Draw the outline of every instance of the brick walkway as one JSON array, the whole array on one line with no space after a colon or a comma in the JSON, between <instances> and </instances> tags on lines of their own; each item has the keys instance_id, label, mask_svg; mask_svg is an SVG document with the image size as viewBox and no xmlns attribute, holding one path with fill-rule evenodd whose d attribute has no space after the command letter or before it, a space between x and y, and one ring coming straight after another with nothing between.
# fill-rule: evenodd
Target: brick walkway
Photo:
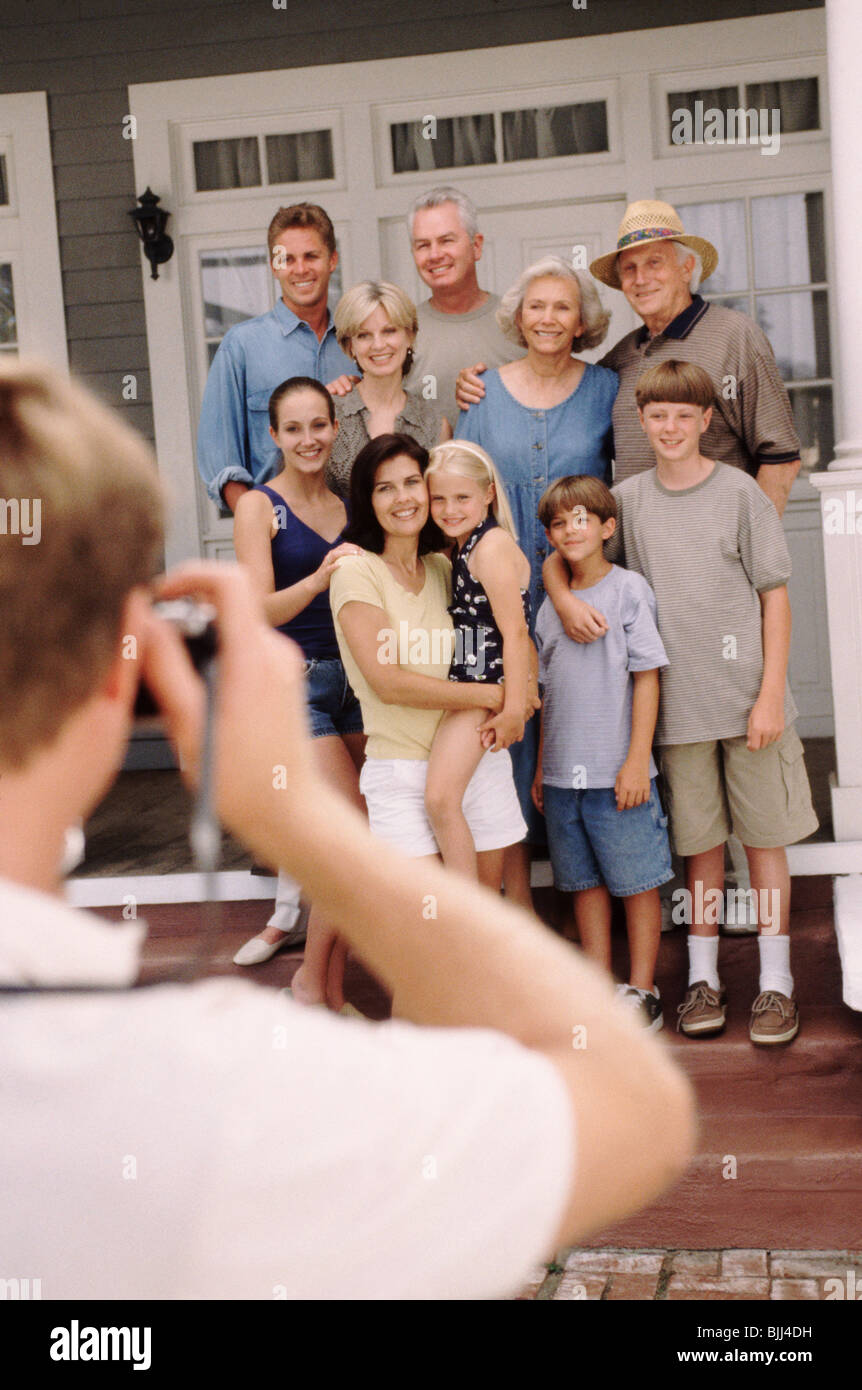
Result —
<instances>
[{"instance_id":1,"label":"brick walkway","mask_svg":"<svg viewBox=\"0 0 862 1390\"><path fill-rule=\"evenodd\" d=\"M812 1300L862 1298L862 1251L727 1250L699 1251L643 1250L635 1251L607 1249L563 1251L557 1263L539 1269L519 1298L547 1300L638 1300L698 1301L711 1300ZM840 1280L841 1292L836 1285L828 1280Z\"/></svg>"}]
</instances>

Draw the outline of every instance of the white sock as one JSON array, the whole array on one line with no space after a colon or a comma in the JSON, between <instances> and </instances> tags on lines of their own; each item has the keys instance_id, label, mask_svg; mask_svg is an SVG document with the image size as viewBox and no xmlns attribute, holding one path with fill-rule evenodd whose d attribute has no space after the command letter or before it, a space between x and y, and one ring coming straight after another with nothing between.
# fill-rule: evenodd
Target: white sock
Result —
<instances>
[{"instance_id":1,"label":"white sock","mask_svg":"<svg viewBox=\"0 0 862 1390\"><path fill-rule=\"evenodd\" d=\"M790 935L768 935L761 933L758 938L760 969L759 989L761 993L768 990L780 993L789 998L793 994L794 982L790 967Z\"/></svg>"},{"instance_id":2,"label":"white sock","mask_svg":"<svg viewBox=\"0 0 862 1390\"><path fill-rule=\"evenodd\" d=\"M689 986L703 980L711 989L718 990L720 986L718 971L718 954L719 936L705 937L689 934L687 939L689 958Z\"/></svg>"},{"instance_id":3,"label":"white sock","mask_svg":"<svg viewBox=\"0 0 862 1390\"><path fill-rule=\"evenodd\" d=\"M283 871L279 870L273 914L267 922L267 926L273 926L285 932L290 931L296 924L299 918L301 909L301 888L298 882Z\"/></svg>"}]
</instances>

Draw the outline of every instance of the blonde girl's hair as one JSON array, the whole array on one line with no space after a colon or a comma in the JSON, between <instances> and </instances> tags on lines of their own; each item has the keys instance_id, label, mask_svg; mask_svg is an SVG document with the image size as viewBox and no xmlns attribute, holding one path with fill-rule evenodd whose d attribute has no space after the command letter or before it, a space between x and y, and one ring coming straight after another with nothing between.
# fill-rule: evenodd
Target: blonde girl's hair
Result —
<instances>
[{"instance_id":1,"label":"blonde girl's hair","mask_svg":"<svg viewBox=\"0 0 862 1390\"><path fill-rule=\"evenodd\" d=\"M517 541L517 533L511 509L504 486L491 457L482 447L469 441L453 440L436 446L430 450L430 461L426 474L427 478L437 472L449 472L468 478L482 486L494 485L495 495L490 507L499 525Z\"/></svg>"}]
</instances>

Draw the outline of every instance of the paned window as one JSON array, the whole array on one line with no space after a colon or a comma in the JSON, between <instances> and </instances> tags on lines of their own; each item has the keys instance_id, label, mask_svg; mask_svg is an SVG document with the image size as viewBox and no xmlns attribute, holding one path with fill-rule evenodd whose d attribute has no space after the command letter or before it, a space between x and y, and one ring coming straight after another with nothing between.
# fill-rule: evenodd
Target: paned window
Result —
<instances>
[{"instance_id":1,"label":"paned window","mask_svg":"<svg viewBox=\"0 0 862 1390\"><path fill-rule=\"evenodd\" d=\"M254 135L193 142L195 188L197 192L203 192L296 183L325 181L334 179L334 158L331 129L265 135Z\"/></svg>"},{"instance_id":2,"label":"paned window","mask_svg":"<svg viewBox=\"0 0 862 1390\"><path fill-rule=\"evenodd\" d=\"M719 253L718 267L702 288L704 297L753 316L769 339L781 374L789 392L802 445L803 469L808 470L829 466L834 447L828 287L826 282L824 204L821 191L752 196L726 201L676 205L687 231L712 241Z\"/></svg>"}]
</instances>

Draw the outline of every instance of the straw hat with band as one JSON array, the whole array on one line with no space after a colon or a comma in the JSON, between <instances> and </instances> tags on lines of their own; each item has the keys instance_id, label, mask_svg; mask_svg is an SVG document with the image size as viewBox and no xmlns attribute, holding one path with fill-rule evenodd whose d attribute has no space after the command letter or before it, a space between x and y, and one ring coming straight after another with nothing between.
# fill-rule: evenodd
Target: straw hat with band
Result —
<instances>
[{"instance_id":1,"label":"straw hat with band","mask_svg":"<svg viewBox=\"0 0 862 1390\"><path fill-rule=\"evenodd\" d=\"M625 249L664 240L672 240L689 247L700 255L703 266L702 281L712 274L718 263L718 252L710 242L700 237L685 234L681 220L672 206L664 202L655 200L639 200L629 205L619 226L616 250L597 258L590 266L591 273L602 282L617 289L621 288L617 266L617 256Z\"/></svg>"}]
</instances>

